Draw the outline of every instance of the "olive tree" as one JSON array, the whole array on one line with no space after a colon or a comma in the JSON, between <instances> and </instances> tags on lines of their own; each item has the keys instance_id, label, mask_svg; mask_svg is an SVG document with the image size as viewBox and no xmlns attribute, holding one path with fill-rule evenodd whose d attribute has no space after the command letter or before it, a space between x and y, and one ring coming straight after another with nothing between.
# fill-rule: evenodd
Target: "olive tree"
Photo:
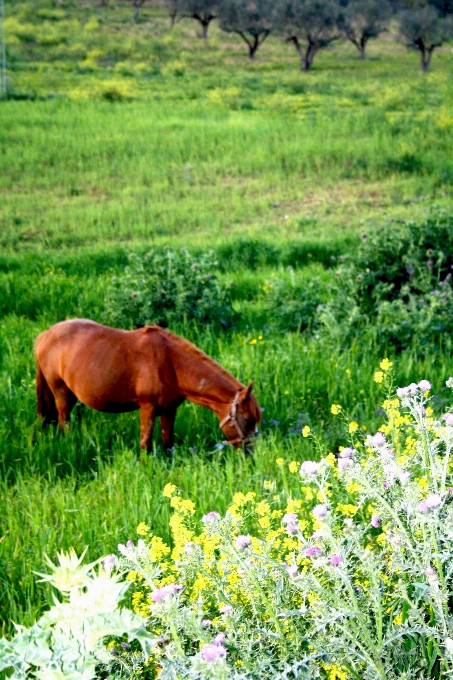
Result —
<instances>
[{"instance_id":1,"label":"olive tree","mask_svg":"<svg viewBox=\"0 0 453 680\"><path fill-rule=\"evenodd\" d=\"M287 42L292 42L297 50L302 62L302 69L307 71L311 68L314 58L318 51L326 47L342 36L339 29L340 13L341 8L337 0L284 0L277 4L275 11L275 23L279 30L284 36Z\"/></svg>"},{"instance_id":2,"label":"olive tree","mask_svg":"<svg viewBox=\"0 0 453 680\"><path fill-rule=\"evenodd\" d=\"M365 52L367 43L370 38L374 38L387 29L392 13L392 8L388 0L350 0L348 4L342 12L341 22L341 26L346 38L354 44L358 50L361 58L365 59Z\"/></svg>"},{"instance_id":3,"label":"olive tree","mask_svg":"<svg viewBox=\"0 0 453 680\"><path fill-rule=\"evenodd\" d=\"M139 21L140 14L140 10L143 5L146 1L147 0L130 0L135 10L134 14L134 18L135 22Z\"/></svg>"},{"instance_id":4,"label":"olive tree","mask_svg":"<svg viewBox=\"0 0 453 680\"><path fill-rule=\"evenodd\" d=\"M425 5L427 6L404 10L401 15L400 26L400 35L406 42L408 46L419 50L421 55L421 67L422 71L426 71L429 67L433 51L436 47L440 47L444 42L453 36L453 24L451 14L444 17L431 5Z\"/></svg>"},{"instance_id":5,"label":"olive tree","mask_svg":"<svg viewBox=\"0 0 453 680\"><path fill-rule=\"evenodd\" d=\"M237 33L244 41L248 47L248 55L250 59L254 59L255 53L270 33L272 29L272 21L274 8L275 4L273 0L223 0L219 5L218 17L220 28L225 31Z\"/></svg>"},{"instance_id":6,"label":"olive tree","mask_svg":"<svg viewBox=\"0 0 453 680\"><path fill-rule=\"evenodd\" d=\"M206 42L207 38L208 28L210 24L216 17L221 0L181 0L181 15L192 18L199 22L202 28L202 39Z\"/></svg>"},{"instance_id":7,"label":"olive tree","mask_svg":"<svg viewBox=\"0 0 453 680\"><path fill-rule=\"evenodd\" d=\"M177 20L181 16L182 10L182 0L165 0L165 5L168 10L170 18L171 27L173 27Z\"/></svg>"}]
</instances>

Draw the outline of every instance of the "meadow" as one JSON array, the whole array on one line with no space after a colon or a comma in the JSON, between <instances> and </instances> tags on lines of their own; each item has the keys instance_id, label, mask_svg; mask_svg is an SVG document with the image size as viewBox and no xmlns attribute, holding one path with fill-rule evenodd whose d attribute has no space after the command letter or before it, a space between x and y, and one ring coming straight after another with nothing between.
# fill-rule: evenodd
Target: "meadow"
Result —
<instances>
[{"instance_id":1,"label":"meadow","mask_svg":"<svg viewBox=\"0 0 453 680\"><path fill-rule=\"evenodd\" d=\"M387 35L370 44L368 60L361 62L352 47L343 43L318 54L311 74L300 73L296 53L273 36L258 52L256 63L247 62L241 41L212 27L207 47L201 49L194 24L183 20L171 30L163 9L145 5L137 27L127 2L104 8L88 2L43 3L12 3L7 8L7 36L11 98L0 104L0 633L11 633L13 621L30 625L50 601L50 590L32 572L42 570L43 556L71 546L93 558L109 553L132 536L139 522L146 521L156 533L168 539L168 508L162 501L162 488L171 481L196 502L199 513L226 509L237 490L259 492L276 474L276 458L301 461L314 456L312 444L299 433L308 424L331 451L345 442L342 429L330 412L331 403L342 404L350 418L371 429L381 423L379 385L369 386L383 356L394 358L397 385L429 377L441 405L442 386L453 370L449 345L428 351L416 342L398 356L376 336L345 343L340 334L328 338L273 330L266 312L266 283L275 276L289 277L289 265L298 282L321 276L328 287L334 280L337 257L354 251L363 234L389 220L421 219L434 204L451 211L453 129L450 46L435 51L431 73L420 74L417 57ZM77 316L105 320L105 295L113 277L125 269L128 254L168 246L199 253L212 248L219 260L222 280L233 281L232 296L241 320L233 330L221 334L183 322L172 329L187 336L244 382L253 379L264 419L254 458L216 446L222 438L212 415L187 403L181 408L176 427L178 444L170 461L162 453L156 431L154 456L139 458L137 414L110 416L76 407L70 432L42 431L36 417L33 342L39 332L62 319Z\"/></svg>"}]
</instances>

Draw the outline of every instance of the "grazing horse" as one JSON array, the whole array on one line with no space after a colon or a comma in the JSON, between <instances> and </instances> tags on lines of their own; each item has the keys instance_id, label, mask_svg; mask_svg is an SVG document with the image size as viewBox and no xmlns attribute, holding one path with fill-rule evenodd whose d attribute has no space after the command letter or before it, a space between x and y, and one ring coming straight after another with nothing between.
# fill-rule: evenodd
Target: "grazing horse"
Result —
<instances>
[{"instance_id":1,"label":"grazing horse","mask_svg":"<svg viewBox=\"0 0 453 680\"><path fill-rule=\"evenodd\" d=\"M36 343L38 413L45 418L43 425L57 421L63 431L69 420L70 413L77 400L96 410L112 413L140 410L140 447L150 452L155 418L160 416L164 449L168 450L174 445L174 424L177 407L185 400L207 407L219 417L221 429L231 444L238 448L243 444L247 444L261 418L261 411L252 390L253 382L246 387L227 371L190 342L154 325L131 331L110 328L85 319L74 319L58 323L38 336Z\"/></svg>"}]
</instances>

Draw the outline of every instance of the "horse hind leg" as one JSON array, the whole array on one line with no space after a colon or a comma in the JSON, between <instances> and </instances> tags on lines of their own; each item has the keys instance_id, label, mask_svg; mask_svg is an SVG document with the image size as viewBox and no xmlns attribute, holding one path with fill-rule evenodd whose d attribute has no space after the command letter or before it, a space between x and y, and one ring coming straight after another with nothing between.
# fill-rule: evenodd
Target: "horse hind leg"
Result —
<instances>
[{"instance_id":1,"label":"horse hind leg","mask_svg":"<svg viewBox=\"0 0 453 680\"><path fill-rule=\"evenodd\" d=\"M54 393L58 415L58 423L61 430L64 432L70 421L70 413L76 402L77 398L71 390L67 386L65 383L61 383L54 389Z\"/></svg>"},{"instance_id":2,"label":"horse hind leg","mask_svg":"<svg viewBox=\"0 0 453 680\"><path fill-rule=\"evenodd\" d=\"M37 409L38 413L43 419L43 428L50 424L56 424L58 421L58 413L55 398L49 386L41 369L38 364L36 384L37 390Z\"/></svg>"}]
</instances>

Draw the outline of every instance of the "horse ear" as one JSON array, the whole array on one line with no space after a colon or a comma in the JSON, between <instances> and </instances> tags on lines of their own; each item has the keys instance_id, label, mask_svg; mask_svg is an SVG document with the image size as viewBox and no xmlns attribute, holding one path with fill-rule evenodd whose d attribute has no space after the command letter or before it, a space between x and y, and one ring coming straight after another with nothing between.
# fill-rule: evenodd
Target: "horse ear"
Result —
<instances>
[{"instance_id":1,"label":"horse ear","mask_svg":"<svg viewBox=\"0 0 453 680\"><path fill-rule=\"evenodd\" d=\"M241 391L240 397L240 401L243 402L247 400L249 398L253 388L254 383L252 380L248 386Z\"/></svg>"}]
</instances>

